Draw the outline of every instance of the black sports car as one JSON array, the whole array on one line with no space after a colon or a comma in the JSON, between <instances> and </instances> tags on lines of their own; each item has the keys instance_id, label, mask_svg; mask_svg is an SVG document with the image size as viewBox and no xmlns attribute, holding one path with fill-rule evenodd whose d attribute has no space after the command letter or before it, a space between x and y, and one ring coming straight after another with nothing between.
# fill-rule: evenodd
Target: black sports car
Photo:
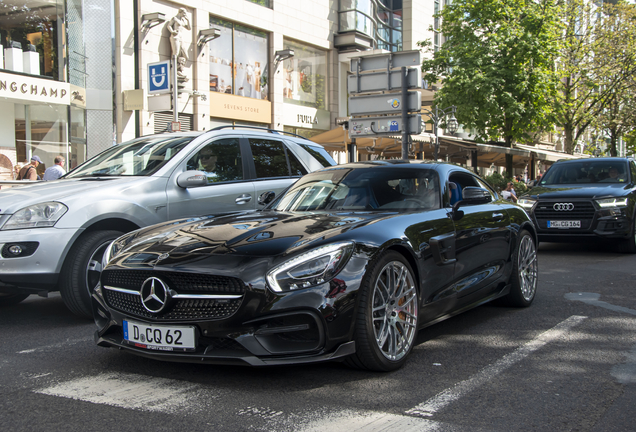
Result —
<instances>
[{"instance_id":1,"label":"black sports car","mask_svg":"<svg viewBox=\"0 0 636 432\"><path fill-rule=\"evenodd\" d=\"M94 316L98 327L95 337L98 346L121 348L139 355L170 361L274 365L342 359L354 367L385 371L400 368L414 345L417 330L497 298L511 306L530 306L535 296L537 282L536 231L525 210L502 199L483 180L466 169L449 164L379 161L340 165L306 175L261 211L174 221L135 231L114 241L107 250L100 284L93 295ZM268 193L261 195L263 202L274 198Z\"/></svg>"},{"instance_id":2,"label":"black sports car","mask_svg":"<svg viewBox=\"0 0 636 432\"><path fill-rule=\"evenodd\" d=\"M619 251L626 253L636 253L636 163L633 159L617 158L591 158L557 161L544 175L538 185L519 198L518 203L526 209L534 220L540 241L556 242L583 241L594 239L605 239L615 243Z\"/></svg>"}]
</instances>

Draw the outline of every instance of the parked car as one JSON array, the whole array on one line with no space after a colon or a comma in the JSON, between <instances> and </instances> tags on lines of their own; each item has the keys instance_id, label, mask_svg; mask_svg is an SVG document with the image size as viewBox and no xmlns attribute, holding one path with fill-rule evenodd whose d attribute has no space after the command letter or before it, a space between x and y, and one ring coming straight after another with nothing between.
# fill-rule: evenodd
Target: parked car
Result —
<instances>
[{"instance_id":1,"label":"parked car","mask_svg":"<svg viewBox=\"0 0 636 432\"><path fill-rule=\"evenodd\" d=\"M112 241L123 234L146 226L173 219L219 212L254 210L259 208L256 197L265 191L281 192L304 174L335 163L322 147L301 137L283 135L266 130L218 128L207 132L176 133L147 136L112 147L81 165L59 180L36 183L0 191L0 305L19 303L30 294L42 294L59 290L64 302L71 311L80 316L91 316L90 293L98 282L103 252Z\"/></svg>"},{"instance_id":2,"label":"parked car","mask_svg":"<svg viewBox=\"0 0 636 432\"><path fill-rule=\"evenodd\" d=\"M590 158L586 159L563 160L555 163L541 179L538 185L519 198L518 203L530 213L537 229L539 241L560 242L600 239L612 241L621 253L636 253L635 207L636 199L636 164L633 159L621 158Z\"/></svg>"},{"instance_id":3,"label":"parked car","mask_svg":"<svg viewBox=\"0 0 636 432\"><path fill-rule=\"evenodd\" d=\"M458 166L441 163L410 163L398 161L377 161L334 166L306 175L262 211L225 216L217 215L169 222L142 229L118 238L106 250L101 280L92 297L97 330L95 337L98 346L120 348L141 356L170 361L275 365L343 359L354 366L371 370L387 371L401 367L412 349L418 329L495 299L514 306L529 307L535 296L537 284L536 231L524 209L501 199L480 177Z\"/></svg>"}]
</instances>

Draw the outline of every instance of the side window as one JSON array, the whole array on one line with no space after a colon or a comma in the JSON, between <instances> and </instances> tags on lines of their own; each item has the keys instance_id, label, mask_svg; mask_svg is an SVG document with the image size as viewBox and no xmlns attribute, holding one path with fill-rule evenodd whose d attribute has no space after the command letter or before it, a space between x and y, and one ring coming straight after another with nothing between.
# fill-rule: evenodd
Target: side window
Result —
<instances>
[{"instance_id":1,"label":"side window","mask_svg":"<svg viewBox=\"0 0 636 432\"><path fill-rule=\"evenodd\" d=\"M289 148L286 148L286 152L289 159L290 167L292 176L302 176L308 173L305 168L302 164Z\"/></svg>"},{"instance_id":2,"label":"side window","mask_svg":"<svg viewBox=\"0 0 636 432\"><path fill-rule=\"evenodd\" d=\"M632 183L636 183L636 164L632 161L633 162L629 162L629 165L631 173L631 181Z\"/></svg>"},{"instance_id":3,"label":"side window","mask_svg":"<svg viewBox=\"0 0 636 432\"><path fill-rule=\"evenodd\" d=\"M202 148L187 162L187 170L197 170L205 172L208 180L208 184L220 182L243 180L243 173L241 156L238 138L229 138L215 141L208 144Z\"/></svg>"},{"instance_id":4,"label":"side window","mask_svg":"<svg viewBox=\"0 0 636 432\"><path fill-rule=\"evenodd\" d=\"M255 166L257 178L282 177L289 177L290 173L283 143L279 141L264 139L250 138L249 140Z\"/></svg>"}]
</instances>

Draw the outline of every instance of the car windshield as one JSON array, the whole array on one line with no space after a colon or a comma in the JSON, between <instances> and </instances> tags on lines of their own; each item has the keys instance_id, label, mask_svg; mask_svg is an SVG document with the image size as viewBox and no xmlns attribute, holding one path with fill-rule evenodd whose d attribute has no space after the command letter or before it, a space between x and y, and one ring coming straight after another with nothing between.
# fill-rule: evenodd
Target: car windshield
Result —
<instances>
[{"instance_id":1,"label":"car windshield","mask_svg":"<svg viewBox=\"0 0 636 432\"><path fill-rule=\"evenodd\" d=\"M116 176L150 176L164 165L192 140L194 136L166 136L151 137L117 145L91 159L66 175L65 178Z\"/></svg>"},{"instance_id":2,"label":"car windshield","mask_svg":"<svg viewBox=\"0 0 636 432\"><path fill-rule=\"evenodd\" d=\"M434 171L425 169L364 169L336 168L309 174L303 177L273 204L272 208L281 211L338 211L401 210L425 210L439 208L441 199L438 174Z\"/></svg>"},{"instance_id":3,"label":"car windshield","mask_svg":"<svg viewBox=\"0 0 636 432\"><path fill-rule=\"evenodd\" d=\"M601 183L624 183L628 181L628 170L627 163L623 161L613 160L591 160L585 161L569 162L552 166L541 180L540 185L578 184Z\"/></svg>"}]
</instances>

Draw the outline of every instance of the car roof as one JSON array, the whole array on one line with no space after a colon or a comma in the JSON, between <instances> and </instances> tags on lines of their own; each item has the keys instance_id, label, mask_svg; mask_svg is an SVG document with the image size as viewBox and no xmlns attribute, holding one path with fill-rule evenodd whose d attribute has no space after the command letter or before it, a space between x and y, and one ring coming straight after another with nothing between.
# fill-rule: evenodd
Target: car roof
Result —
<instances>
[{"instance_id":1,"label":"car roof","mask_svg":"<svg viewBox=\"0 0 636 432\"><path fill-rule=\"evenodd\" d=\"M228 125L214 128L209 130L201 131L175 132L168 132L157 134L151 134L139 137L138 139L144 139L169 136L174 137L198 137L204 135L208 135L213 136L221 133L225 135L244 135L248 134L257 135L266 135L272 137L291 139L296 143L318 147L323 147L305 137L285 131L270 129L261 127L238 125Z\"/></svg>"}]
</instances>

